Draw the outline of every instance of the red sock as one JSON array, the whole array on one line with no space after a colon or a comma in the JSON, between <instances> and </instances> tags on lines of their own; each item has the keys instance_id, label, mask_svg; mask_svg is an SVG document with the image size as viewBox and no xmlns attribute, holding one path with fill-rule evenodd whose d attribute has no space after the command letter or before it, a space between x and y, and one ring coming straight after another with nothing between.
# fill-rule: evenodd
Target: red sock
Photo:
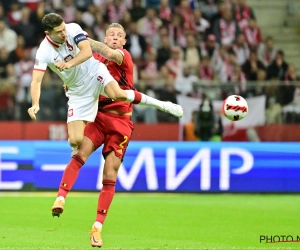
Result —
<instances>
[{"instance_id":1,"label":"red sock","mask_svg":"<svg viewBox=\"0 0 300 250\"><path fill-rule=\"evenodd\" d=\"M116 181L110 180L103 180L103 187L100 193L98 201L97 213L96 220L102 224L103 224L107 214L109 208L114 196L115 192L115 187Z\"/></svg>"},{"instance_id":2,"label":"red sock","mask_svg":"<svg viewBox=\"0 0 300 250\"><path fill-rule=\"evenodd\" d=\"M63 174L58 193L58 196L63 196L65 199L68 193L71 189L75 182L78 176L80 169L84 164L85 163L81 157L77 154L76 154L72 156L71 160L67 166Z\"/></svg>"},{"instance_id":3,"label":"red sock","mask_svg":"<svg viewBox=\"0 0 300 250\"><path fill-rule=\"evenodd\" d=\"M134 96L134 101L131 103L135 104L139 104L140 103L142 98L142 94L139 92L134 90L135 98Z\"/></svg>"}]
</instances>

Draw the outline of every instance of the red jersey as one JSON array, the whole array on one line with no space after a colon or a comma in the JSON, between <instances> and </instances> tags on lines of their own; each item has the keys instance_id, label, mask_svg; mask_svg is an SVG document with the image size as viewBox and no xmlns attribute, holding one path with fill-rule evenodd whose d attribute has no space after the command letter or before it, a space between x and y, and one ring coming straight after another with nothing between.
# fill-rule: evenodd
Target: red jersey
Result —
<instances>
[{"instance_id":1,"label":"red jersey","mask_svg":"<svg viewBox=\"0 0 300 250\"><path fill-rule=\"evenodd\" d=\"M123 56L123 61L121 65L118 65L116 62L110 61L95 52L93 55L96 60L98 60L106 65L110 73L113 77L118 83L120 87L125 90L135 89L133 81L133 65L132 58L130 54L127 50L121 48L117 49ZM116 110L124 113L128 112L132 112L132 103L127 102L123 101L114 101L111 99L101 95L99 97L98 112L105 107L106 110Z\"/></svg>"}]
</instances>

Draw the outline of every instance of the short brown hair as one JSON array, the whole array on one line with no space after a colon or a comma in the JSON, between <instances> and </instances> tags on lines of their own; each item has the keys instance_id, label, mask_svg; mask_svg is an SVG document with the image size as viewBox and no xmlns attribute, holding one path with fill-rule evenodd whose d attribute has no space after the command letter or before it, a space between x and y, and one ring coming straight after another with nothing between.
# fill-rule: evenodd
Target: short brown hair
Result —
<instances>
[{"instance_id":1,"label":"short brown hair","mask_svg":"<svg viewBox=\"0 0 300 250\"><path fill-rule=\"evenodd\" d=\"M48 31L51 31L56 27L60 26L64 21L62 17L58 14L54 13L50 13L46 15L45 15L42 20L43 27Z\"/></svg>"},{"instance_id":2,"label":"short brown hair","mask_svg":"<svg viewBox=\"0 0 300 250\"><path fill-rule=\"evenodd\" d=\"M125 34L126 37L126 32L124 28L121 24L117 23L112 23L107 27L106 31L110 29L111 28L118 28L123 30Z\"/></svg>"}]
</instances>

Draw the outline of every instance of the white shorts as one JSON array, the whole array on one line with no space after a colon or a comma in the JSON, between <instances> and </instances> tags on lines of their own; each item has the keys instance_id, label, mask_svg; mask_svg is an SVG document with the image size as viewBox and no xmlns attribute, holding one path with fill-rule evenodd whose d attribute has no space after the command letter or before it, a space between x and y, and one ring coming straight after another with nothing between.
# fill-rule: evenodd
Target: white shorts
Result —
<instances>
[{"instance_id":1,"label":"white shorts","mask_svg":"<svg viewBox=\"0 0 300 250\"><path fill-rule=\"evenodd\" d=\"M76 94L67 94L69 99L68 104L68 114L67 123L74 121L79 120L90 122L94 122L98 109L98 100L100 94L105 95L104 89L106 85L110 82L115 80L111 75L104 64L100 64L99 70L97 75L96 75L91 78L87 77L81 84L88 84L88 87L84 93Z\"/></svg>"}]
</instances>

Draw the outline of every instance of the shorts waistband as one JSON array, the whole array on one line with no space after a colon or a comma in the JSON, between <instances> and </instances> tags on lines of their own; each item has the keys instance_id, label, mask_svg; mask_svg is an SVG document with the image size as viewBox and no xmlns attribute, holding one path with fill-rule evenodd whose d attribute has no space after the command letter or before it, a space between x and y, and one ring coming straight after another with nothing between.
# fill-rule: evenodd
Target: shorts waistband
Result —
<instances>
[{"instance_id":1,"label":"shorts waistband","mask_svg":"<svg viewBox=\"0 0 300 250\"><path fill-rule=\"evenodd\" d=\"M109 112L104 112L100 111L100 113L104 114L111 117L122 119L127 120L131 120L131 116L125 115L114 114Z\"/></svg>"}]
</instances>

